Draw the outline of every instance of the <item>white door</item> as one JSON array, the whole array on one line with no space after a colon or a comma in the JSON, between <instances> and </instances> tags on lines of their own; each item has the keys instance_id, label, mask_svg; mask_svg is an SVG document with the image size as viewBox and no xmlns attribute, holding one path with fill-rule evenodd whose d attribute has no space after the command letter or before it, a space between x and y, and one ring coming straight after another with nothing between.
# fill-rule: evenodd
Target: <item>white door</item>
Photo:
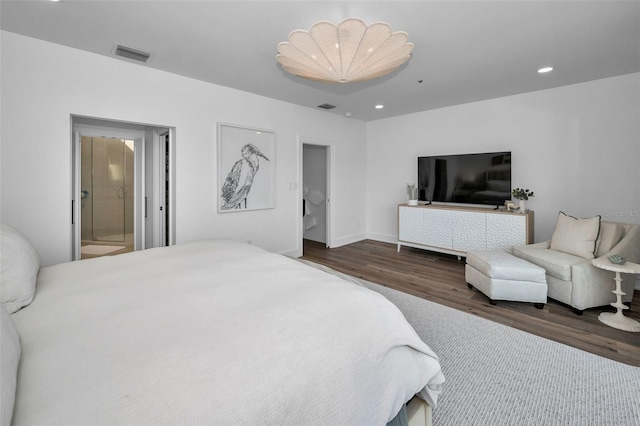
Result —
<instances>
[{"instance_id":1,"label":"white door","mask_svg":"<svg viewBox=\"0 0 640 426\"><path fill-rule=\"evenodd\" d=\"M154 132L152 169L150 171L150 185L147 192L148 196L148 210L147 214L150 225L148 228L151 233L150 237L152 242L151 246L156 247L172 245L172 243L171 190L171 173L172 131L169 129L162 129Z\"/></svg>"}]
</instances>

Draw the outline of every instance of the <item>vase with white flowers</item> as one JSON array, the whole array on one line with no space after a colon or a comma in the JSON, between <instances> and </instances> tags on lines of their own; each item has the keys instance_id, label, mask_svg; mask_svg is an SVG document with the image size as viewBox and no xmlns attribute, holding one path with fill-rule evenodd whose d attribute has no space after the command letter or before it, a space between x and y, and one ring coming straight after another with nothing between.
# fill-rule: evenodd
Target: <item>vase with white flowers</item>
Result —
<instances>
[{"instance_id":1,"label":"vase with white flowers","mask_svg":"<svg viewBox=\"0 0 640 426\"><path fill-rule=\"evenodd\" d=\"M413 206L417 206L418 204L418 189L416 184L414 183L408 183L407 186L407 191L408 205Z\"/></svg>"},{"instance_id":2,"label":"vase with white flowers","mask_svg":"<svg viewBox=\"0 0 640 426\"><path fill-rule=\"evenodd\" d=\"M528 189L514 188L512 191L512 196L517 199L519 200L519 208L520 212L524 212L526 211L525 200L527 200L531 197L534 197L534 192Z\"/></svg>"}]
</instances>

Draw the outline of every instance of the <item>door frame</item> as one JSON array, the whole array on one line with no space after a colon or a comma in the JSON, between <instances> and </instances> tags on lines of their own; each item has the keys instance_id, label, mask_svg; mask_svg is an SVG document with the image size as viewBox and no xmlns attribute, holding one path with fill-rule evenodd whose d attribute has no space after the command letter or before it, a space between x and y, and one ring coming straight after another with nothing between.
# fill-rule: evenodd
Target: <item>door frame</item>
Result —
<instances>
[{"instance_id":1,"label":"door frame","mask_svg":"<svg viewBox=\"0 0 640 426\"><path fill-rule=\"evenodd\" d=\"M101 129L106 133L130 139L132 131L143 137L142 145L145 146L140 151L151 163L142 158L138 159L144 166L140 169L143 173L139 183L134 186L140 191L135 196L136 200L135 204L138 208L137 216L141 219L139 226L144 234L147 225L146 221L153 220L154 213L153 200L159 196L167 200L164 206L166 225L162 227L169 233L157 238L158 244L154 244L153 237L149 242L143 233L140 239L138 249L161 246L176 244L176 128L169 125L148 124L71 114L70 119L71 138L70 142L72 165L70 172L71 192L71 256L73 260L80 259L80 240L81 234L79 226L81 221L80 208L80 175L76 175L79 168L80 157L76 151L75 141L79 139L78 129L88 129L93 132L97 129ZM167 160L169 163L165 175L169 187L165 190L164 185L160 189L160 169L164 170ZM162 143L162 149L158 148L160 137L164 134L168 134L168 144ZM160 235L158 226L153 222L150 226L152 233ZM146 183L151 183L158 186L147 187ZM166 157L159 157L166 153Z\"/></svg>"},{"instance_id":2,"label":"door frame","mask_svg":"<svg viewBox=\"0 0 640 426\"><path fill-rule=\"evenodd\" d=\"M302 200L304 196L303 180L304 164L303 166L304 152L304 145L312 145L321 146L326 148L326 177L327 181L326 186L327 190L326 197L326 247L330 248L335 246L335 229L334 231L335 215L334 197L335 191L334 183L335 163L335 156L334 141L330 140L302 136L298 135L298 149L299 153L298 166L298 182L299 182L297 194L297 239L298 243L297 256L303 256L304 225L302 213Z\"/></svg>"}]
</instances>

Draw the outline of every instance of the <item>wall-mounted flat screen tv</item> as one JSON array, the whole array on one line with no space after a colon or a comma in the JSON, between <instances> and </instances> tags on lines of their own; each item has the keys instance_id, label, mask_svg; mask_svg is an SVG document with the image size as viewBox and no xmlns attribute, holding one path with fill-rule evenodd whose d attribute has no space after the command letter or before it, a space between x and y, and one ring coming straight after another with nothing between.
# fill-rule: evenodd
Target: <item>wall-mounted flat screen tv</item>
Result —
<instances>
[{"instance_id":1,"label":"wall-mounted flat screen tv","mask_svg":"<svg viewBox=\"0 0 640 426\"><path fill-rule=\"evenodd\" d=\"M418 157L418 185L420 201L457 203L470 204L503 205L505 200L511 199L511 152L495 152L472 154L432 156Z\"/></svg>"}]
</instances>

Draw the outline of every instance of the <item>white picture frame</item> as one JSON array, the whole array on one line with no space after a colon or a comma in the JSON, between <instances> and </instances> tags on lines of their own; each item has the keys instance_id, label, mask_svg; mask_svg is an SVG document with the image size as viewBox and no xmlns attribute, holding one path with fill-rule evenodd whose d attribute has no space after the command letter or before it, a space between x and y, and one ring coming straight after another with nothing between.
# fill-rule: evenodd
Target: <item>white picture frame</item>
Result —
<instances>
[{"instance_id":1,"label":"white picture frame","mask_svg":"<svg viewBox=\"0 0 640 426\"><path fill-rule=\"evenodd\" d=\"M226 123L218 123L217 128L218 213L228 213L275 208L275 132L268 130Z\"/></svg>"}]
</instances>

